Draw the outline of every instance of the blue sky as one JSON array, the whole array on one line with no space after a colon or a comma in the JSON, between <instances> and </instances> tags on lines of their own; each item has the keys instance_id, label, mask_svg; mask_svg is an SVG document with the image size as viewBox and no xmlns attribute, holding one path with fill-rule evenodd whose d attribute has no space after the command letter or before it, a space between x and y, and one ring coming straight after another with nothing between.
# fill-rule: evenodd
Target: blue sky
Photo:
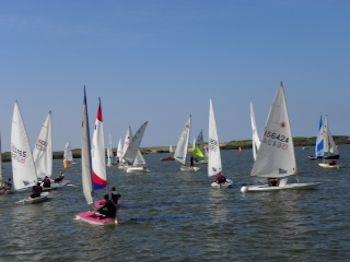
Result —
<instances>
[{"instance_id":1,"label":"blue sky","mask_svg":"<svg viewBox=\"0 0 350 262\"><path fill-rule=\"evenodd\" d=\"M146 120L150 121L143 145L161 145L176 144L179 135L189 113L193 114L193 132L197 133L202 127L207 135L209 98L213 97L216 109L220 141L251 138L248 104L251 98L255 105L258 125L261 133L267 116L269 107L281 80L285 81L287 97L294 135L315 135L320 113L328 113L331 130L336 134L349 134L350 90L350 1L208 1L204 0L154 1L29 1L0 1L0 128L5 149L9 149L10 128L14 100L19 100L29 134L33 143L49 109L53 110L54 140L54 149L61 149L66 140L71 140L75 147L80 147L80 127L82 96L82 85L87 85L91 121L97 112L97 96L102 97L106 133L111 133L115 139L123 136L129 123L134 130Z\"/></svg>"}]
</instances>

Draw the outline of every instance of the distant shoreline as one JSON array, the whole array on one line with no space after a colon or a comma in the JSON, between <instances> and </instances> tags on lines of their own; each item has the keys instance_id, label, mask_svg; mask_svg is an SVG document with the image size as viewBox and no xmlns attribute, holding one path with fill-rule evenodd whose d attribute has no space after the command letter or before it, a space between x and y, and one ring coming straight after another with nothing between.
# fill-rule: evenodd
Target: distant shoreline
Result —
<instances>
[{"instance_id":1,"label":"distant shoreline","mask_svg":"<svg viewBox=\"0 0 350 262\"><path fill-rule=\"evenodd\" d=\"M249 149L253 146L251 140L241 140L237 141L232 141L225 143L220 144L220 148L223 150L238 150L239 148L244 149ZM295 147L304 147L315 146L316 137L294 137L293 139ZM165 153L169 153L169 146L158 146L154 147L145 147L141 148L142 153L146 154ZM350 136L333 136L335 141L337 145L350 144ZM2 158L3 162L11 162L10 152L6 152L2 154ZM63 151L57 151L53 153L53 159L63 159ZM73 149L73 158L81 158L81 149ZM115 154L117 150L115 147L113 150Z\"/></svg>"}]
</instances>

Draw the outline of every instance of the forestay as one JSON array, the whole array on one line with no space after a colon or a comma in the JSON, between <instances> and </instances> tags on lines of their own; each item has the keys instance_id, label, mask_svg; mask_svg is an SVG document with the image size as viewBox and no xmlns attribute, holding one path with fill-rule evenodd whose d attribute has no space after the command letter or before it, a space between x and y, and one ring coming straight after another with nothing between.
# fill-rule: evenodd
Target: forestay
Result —
<instances>
[{"instance_id":1,"label":"forestay","mask_svg":"<svg viewBox=\"0 0 350 262\"><path fill-rule=\"evenodd\" d=\"M293 141L287 107L283 85L281 82L281 86L270 110L262 142L258 152L256 161L251 172L251 176L254 176L270 178L280 178L296 174L297 170Z\"/></svg>"},{"instance_id":2,"label":"forestay","mask_svg":"<svg viewBox=\"0 0 350 262\"><path fill-rule=\"evenodd\" d=\"M30 145L28 137L18 103L16 101L14 108L12 121L11 138L11 153L12 165L13 177L14 189L17 190L24 189L35 185L37 181L37 177L36 170Z\"/></svg>"},{"instance_id":3,"label":"forestay","mask_svg":"<svg viewBox=\"0 0 350 262\"><path fill-rule=\"evenodd\" d=\"M215 113L213 104L211 99L210 98L209 120L209 132L208 151L209 155L208 160L208 175L209 177L217 175L222 172L222 166L221 159L220 146L218 138L217 127Z\"/></svg>"},{"instance_id":4,"label":"forestay","mask_svg":"<svg viewBox=\"0 0 350 262\"><path fill-rule=\"evenodd\" d=\"M185 125L178 142L177 146L175 150L174 157L178 162L184 165L186 164L186 160L188 147L190 134L191 124L191 115L190 115Z\"/></svg>"}]
</instances>

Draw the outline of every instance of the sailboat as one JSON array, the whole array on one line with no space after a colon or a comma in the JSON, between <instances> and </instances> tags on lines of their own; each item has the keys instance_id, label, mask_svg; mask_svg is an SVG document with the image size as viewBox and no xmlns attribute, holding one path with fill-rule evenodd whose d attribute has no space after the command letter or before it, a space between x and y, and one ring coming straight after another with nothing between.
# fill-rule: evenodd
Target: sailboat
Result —
<instances>
[{"instance_id":1,"label":"sailboat","mask_svg":"<svg viewBox=\"0 0 350 262\"><path fill-rule=\"evenodd\" d=\"M63 165L65 169L71 168L71 167L73 163L73 156L71 148L70 142L68 142L65 144L63 160Z\"/></svg>"},{"instance_id":2,"label":"sailboat","mask_svg":"<svg viewBox=\"0 0 350 262\"><path fill-rule=\"evenodd\" d=\"M111 134L109 134L109 139L107 149L107 167L111 167L115 164L114 159L115 159L113 151L112 138Z\"/></svg>"},{"instance_id":3,"label":"sailboat","mask_svg":"<svg viewBox=\"0 0 350 262\"><path fill-rule=\"evenodd\" d=\"M257 129L255 114L255 113L252 101L251 103L250 101L250 116L252 132L252 149L254 161L256 160L258 150L259 150L261 142L260 141Z\"/></svg>"},{"instance_id":4,"label":"sailboat","mask_svg":"<svg viewBox=\"0 0 350 262\"><path fill-rule=\"evenodd\" d=\"M123 153L123 150L122 139L119 139L118 143L116 157L116 161L115 161L118 165L121 160L121 157Z\"/></svg>"},{"instance_id":5,"label":"sailboat","mask_svg":"<svg viewBox=\"0 0 350 262\"><path fill-rule=\"evenodd\" d=\"M203 130L200 130L200 131L193 145L194 145L193 152L192 154L195 162L197 164L207 164L208 162L206 153L204 145L203 132Z\"/></svg>"},{"instance_id":6,"label":"sailboat","mask_svg":"<svg viewBox=\"0 0 350 262\"><path fill-rule=\"evenodd\" d=\"M103 120L101 103L99 100L99 106L95 124L92 144L92 148L91 146L88 112L88 108L86 96L86 91L84 86L84 96L82 122L82 157L81 161L82 165L82 181L83 191L87 204L92 206L94 203L93 191L106 188L107 182L105 160L105 151L103 127ZM116 224L118 223L116 219L108 218L102 218L94 211L88 211L77 215L76 214L76 219L94 225L105 225Z\"/></svg>"},{"instance_id":7,"label":"sailboat","mask_svg":"<svg viewBox=\"0 0 350 262\"><path fill-rule=\"evenodd\" d=\"M135 160L134 159L133 165L127 168L126 171L128 173L136 173L140 172L145 173L151 172L150 171L147 167L146 161L145 160L140 149L138 149Z\"/></svg>"},{"instance_id":8,"label":"sailboat","mask_svg":"<svg viewBox=\"0 0 350 262\"><path fill-rule=\"evenodd\" d=\"M187 159L189 140L190 136L191 124L191 114L188 119L180 136L174 155L175 160L181 165L180 170L184 172L195 172L199 170L200 168L196 166L190 165L188 165Z\"/></svg>"},{"instance_id":9,"label":"sailboat","mask_svg":"<svg viewBox=\"0 0 350 262\"><path fill-rule=\"evenodd\" d=\"M14 107L12 122L11 135L11 160L13 176L13 182L14 190L17 191L24 190L36 185L37 181L37 173L32 152L30 145L29 140L22 116L17 100ZM48 200L48 193L44 192L38 197L34 198L28 197L17 202L27 204L40 203Z\"/></svg>"},{"instance_id":10,"label":"sailboat","mask_svg":"<svg viewBox=\"0 0 350 262\"><path fill-rule=\"evenodd\" d=\"M161 161L164 162L168 162L175 161L175 158L173 157L174 151L173 147L171 144L169 147L169 156L164 158L161 158Z\"/></svg>"},{"instance_id":11,"label":"sailboat","mask_svg":"<svg viewBox=\"0 0 350 262\"><path fill-rule=\"evenodd\" d=\"M243 186L240 192L250 192L271 191L289 189L309 189L318 187L320 183L288 183L288 177L292 176L297 174L297 165L295 157L294 147L290 124L283 84L282 82L279 90L270 110L262 142L259 149L256 160L251 171L251 176L267 179L268 184Z\"/></svg>"},{"instance_id":12,"label":"sailboat","mask_svg":"<svg viewBox=\"0 0 350 262\"><path fill-rule=\"evenodd\" d=\"M124 140L124 142L121 156L120 156L118 168L124 170L128 167L128 165L123 156L125 156L124 155L128 149L129 146L132 139L132 131L130 126L129 126L126 133Z\"/></svg>"},{"instance_id":13,"label":"sailboat","mask_svg":"<svg viewBox=\"0 0 350 262\"><path fill-rule=\"evenodd\" d=\"M329 128L327 115L325 115L323 120L323 124L321 129L320 136L318 143L317 152L316 156L323 159L323 162L318 164L320 167L333 169L338 168L340 168L340 166L336 161L336 159L339 159L339 152Z\"/></svg>"},{"instance_id":14,"label":"sailboat","mask_svg":"<svg viewBox=\"0 0 350 262\"><path fill-rule=\"evenodd\" d=\"M211 177L219 175L222 175L222 164L221 159L220 146L218 138L217 127L215 113L213 104L211 99L210 98L209 120L209 149L208 154L209 152L208 163L208 176ZM233 183L231 179L226 179L226 182L220 184L216 182L211 182L211 187L216 188L226 188L231 187Z\"/></svg>"}]
</instances>

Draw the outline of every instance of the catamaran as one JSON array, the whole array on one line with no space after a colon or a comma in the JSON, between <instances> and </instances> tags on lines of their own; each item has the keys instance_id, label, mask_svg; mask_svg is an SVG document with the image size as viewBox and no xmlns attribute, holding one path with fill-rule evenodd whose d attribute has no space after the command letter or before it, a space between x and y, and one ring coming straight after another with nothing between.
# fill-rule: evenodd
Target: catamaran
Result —
<instances>
[{"instance_id":1,"label":"catamaran","mask_svg":"<svg viewBox=\"0 0 350 262\"><path fill-rule=\"evenodd\" d=\"M70 142L67 142L65 145L63 159L63 165L65 169L71 168L71 167L73 163L73 156L71 148Z\"/></svg>"},{"instance_id":2,"label":"catamaran","mask_svg":"<svg viewBox=\"0 0 350 262\"><path fill-rule=\"evenodd\" d=\"M107 185L106 167L105 160L105 147L104 143L103 120L101 101L100 100L96 119L92 143L92 149L91 147L88 110L85 87L84 88L84 96L82 122L82 152L81 156L82 170L82 181L83 191L87 204L93 207L94 202L93 191L105 189ZM88 211L77 215L76 214L76 219L94 225L103 225L118 224L117 219L101 217L96 211Z\"/></svg>"},{"instance_id":3,"label":"catamaran","mask_svg":"<svg viewBox=\"0 0 350 262\"><path fill-rule=\"evenodd\" d=\"M240 192L250 192L271 191L289 189L312 189L318 187L320 183L287 183L289 177L297 174L297 167L292 136L283 83L281 83L281 86L270 110L262 142L259 149L255 163L251 172L251 176L267 179L268 184L243 186Z\"/></svg>"},{"instance_id":4,"label":"catamaran","mask_svg":"<svg viewBox=\"0 0 350 262\"><path fill-rule=\"evenodd\" d=\"M199 170L200 168L196 166L193 166L193 161L190 162L192 162L189 166L187 159L190 134L191 126L191 115L190 115L185 125L178 142L175 152L174 157L177 162L181 164L180 170L184 172L195 172Z\"/></svg>"},{"instance_id":5,"label":"catamaran","mask_svg":"<svg viewBox=\"0 0 350 262\"><path fill-rule=\"evenodd\" d=\"M250 116L252 132L252 149L254 161L256 160L258 150L259 150L261 142L260 141L257 129L255 114L255 113L252 101L251 103L250 101Z\"/></svg>"},{"instance_id":6,"label":"catamaran","mask_svg":"<svg viewBox=\"0 0 350 262\"><path fill-rule=\"evenodd\" d=\"M222 164L221 159L220 146L218 138L217 127L215 113L213 104L211 99L210 99L209 122L209 140L208 151L209 155L208 160L208 176L211 177L215 176L222 175ZM216 188L226 188L231 187L233 183L231 179L225 179L227 180L223 183L213 182L211 183L211 187Z\"/></svg>"},{"instance_id":7,"label":"catamaran","mask_svg":"<svg viewBox=\"0 0 350 262\"><path fill-rule=\"evenodd\" d=\"M200 130L200 132L198 135L196 140L194 140L193 146L193 150L192 155L196 164L207 164L208 162L206 151L204 144L203 134L203 130Z\"/></svg>"},{"instance_id":8,"label":"catamaran","mask_svg":"<svg viewBox=\"0 0 350 262\"><path fill-rule=\"evenodd\" d=\"M24 190L36 185L37 181L37 171L35 165L34 160L27 133L22 116L17 100L14 107L12 122L11 135L11 158L12 162L13 182L14 190L17 191ZM48 200L48 193L44 192L38 197L34 198L28 197L17 202L27 204L40 203Z\"/></svg>"},{"instance_id":9,"label":"catamaran","mask_svg":"<svg viewBox=\"0 0 350 262\"><path fill-rule=\"evenodd\" d=\"M339 157L339 152L332 135L328 125L328 118L326 114L323 119L323 123L320 129L319 135L317 140L316 149L316 157L318 158L322 158L324 162L318 164L320 167L333 169L336 168L340 168L340 165L335 161L340 158Z\"/></svg>"}]
</instances>

